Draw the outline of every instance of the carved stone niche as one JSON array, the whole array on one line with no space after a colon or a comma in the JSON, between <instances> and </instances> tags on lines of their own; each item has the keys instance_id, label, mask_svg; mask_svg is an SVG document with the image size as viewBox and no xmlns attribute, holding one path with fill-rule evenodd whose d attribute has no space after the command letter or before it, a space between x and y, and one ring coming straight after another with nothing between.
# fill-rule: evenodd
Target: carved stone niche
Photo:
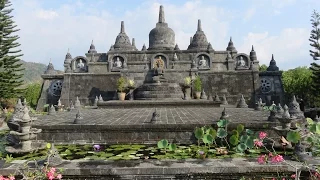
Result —
<instances>
[{"instance_id":1,"label":"carved stone niche","mask_svg":"<svg viewBox=\"0 0 320 180\"><path fill-rule=\"evenodd\" d=\"M200 54L196 56L196 60L197 68L200 69L210 69L211 62L209 56L205 54Z\"/></svg>"},{"instance_id":2,"label":"carved stone niche","mask_svg":"<svg viewBox=\"0 0 320 180\"><path fill-rule=\"evenodd\" d=\"M154 69L159 69L157 68L163 69L167 69L168 61L167 57L163 55L157 55L153 57L151 63L151 68Z\"/></svg>"},{"instance_id":3,"label":"carved stone niche","mask_svg":"<svg viewBox=\"0 0 320 180\"><path fill-rule=\"evenodd\" d=\"M77 73L81 73L88 72L87 59L83 57L76 57L72 62L72 68L73 72Z\"/></svg>"},{"instance_id":4,"label":"carved stone niche","mask_svg":"<svg viewBox=\"0 0 320 180\"><path fill-rule=\"evenodd\" d=\"M250 64L249 60L250 58L245 54L239 54L234 58L235 60L236 70L246 70L250 68Z\"/></svg>"},{"instance_id":5,"label":"carved stone niche","mask_svg":"<svg viewBox=\"0 0 320 180\"><path fill-rule=\"evenodd\" d=\"M126 62L124 58L124 57L117 55L115 55L111 60L110 64L112 68L111 67L111 71L119 71L126 68Z\"/></svg>"}]
</instances>

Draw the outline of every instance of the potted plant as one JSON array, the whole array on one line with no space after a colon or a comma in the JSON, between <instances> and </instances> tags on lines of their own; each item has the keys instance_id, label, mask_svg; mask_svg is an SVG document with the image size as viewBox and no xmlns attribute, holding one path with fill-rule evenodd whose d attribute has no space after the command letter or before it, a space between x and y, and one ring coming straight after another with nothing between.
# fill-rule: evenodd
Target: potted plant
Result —
<instances>
[{"instance_id":1,"label":"potted plant","mask_svg":"<svg viewBox=\"0 0 320 180\"><path fill-rule=\"evenodd\" d=\"M120 77L117 82L117 83L118 99L122 101L125 99L125 95L126 83L126 79L124 77Z\"/></svg>"},{"instance_id":2,"label":"potted plant","mask_svg":"<svg viewBox=\"0 0 320 180\"><path fill-rule=\"evenodd\" d=\"M191 98L191 77L187 76L189 77L185 77L184 79L184 83L182 84L182 88L184 95L184 99L186 100Z\"/></svg>"},{"instance_id":3,"label":"potted plant","mask_svg":"<svg viewBox=\"0 0 320 180\"><path fill-rule=\"evenodd\" d=\"M195 99L200 99L202 87L202 83L200 77L201 76L196 76L196 77L193 82L194 88L194 93Z\"/></svg>"},{"instance_id":4,"label":"potted plant","mask_svg":"<svg viewBox=\"0 0 320 180\"><path fill-rule=\"evenodd\" d=\"M129 90L129 100L134 100L133 93L133 92L135 88L135 84L134 80L129 79L127 82L128 85L127 86Z\"/></svg>"}]
</instances>

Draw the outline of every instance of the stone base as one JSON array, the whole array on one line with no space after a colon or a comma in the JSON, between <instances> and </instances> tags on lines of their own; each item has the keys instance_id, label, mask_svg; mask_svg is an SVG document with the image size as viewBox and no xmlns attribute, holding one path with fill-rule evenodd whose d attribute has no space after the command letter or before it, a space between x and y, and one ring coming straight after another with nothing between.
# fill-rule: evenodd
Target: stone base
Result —
<instances>
[{"instance_id":1,"label":"stone base","mask_svg":"<svg viewBox=\"0 0 320 180\"><path fill-rule=\"evenodd\" d=\"M20 144L15 146L8 146L4 149L8 152L14 154L23 154L36 151L41 150L46 148L46 143L40 142L32 142L31 147L31 149L22 149Z\"/></svg>"}]
</instances>

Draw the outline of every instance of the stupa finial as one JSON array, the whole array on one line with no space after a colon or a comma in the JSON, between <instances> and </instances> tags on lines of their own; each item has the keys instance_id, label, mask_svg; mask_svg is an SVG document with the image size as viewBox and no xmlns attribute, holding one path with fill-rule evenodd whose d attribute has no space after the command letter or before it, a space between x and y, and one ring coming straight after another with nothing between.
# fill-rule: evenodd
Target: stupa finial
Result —
<instances>
[{"instance_id":1,"label":"stupa finial","mask_svg":"<svg viewBox=\"0 0 320 180\"><path fill-rule=\"evenodd\" d=\"M201 20L199 18L198 21L197 31L202 31Z\"/></svg>"},{"instance_id":2,"label":"stupa finial","mask_svg":"<svg viewBox=\"0 0 320 180\"><path fill-rule=\"evenodd\" d=\"M164 9L162 5L160 5L159 14L159 19L158 23L165 23L165 20Z\"/></svg>"},{"instance_id":3,"label":"stupa finial","mask_svg":"<svg viewBox=\"0 0 320 180\"><path fill-rule=\"evenodd\" d=\"M121 28L120 33L125 33L124 21L121 21Z\"/></svg>"}]
</instances>

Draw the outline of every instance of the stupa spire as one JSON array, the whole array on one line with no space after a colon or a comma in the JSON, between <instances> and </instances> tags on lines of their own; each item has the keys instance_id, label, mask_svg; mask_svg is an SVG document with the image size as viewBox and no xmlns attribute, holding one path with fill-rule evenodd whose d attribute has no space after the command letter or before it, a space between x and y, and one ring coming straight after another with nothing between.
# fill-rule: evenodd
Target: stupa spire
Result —
<instances>
[{"instance_id":1,"label":"stupa spire","mask_svg":"<svg viewBox=\"0 0 320 180\"><path fill-rule=\"evenodd\" d=\"M159 14L159 19L158 23L165 23L165 20L164 9L162 5L160 5Z\"/></svg>"},{"instance_id":2,"label":"stupa spire","mask_svg":"<svg viewBox=\"0 0 320 180\"><path fill-rule=\"evenodd\" d=\"M125 33L124 21L121 21L121 28L120 33Z\"/></svg>"},{"instance_id":3,"label":"stupa spire","mask_svg":"<svg viewBox=\"0 0 320 180\"><path fill-rule=\"evenodd\" d=\"M199 20L198 18L198 24L197 31L202 31L201 22L200 18Z\"/></svg>"}]
</instances>

